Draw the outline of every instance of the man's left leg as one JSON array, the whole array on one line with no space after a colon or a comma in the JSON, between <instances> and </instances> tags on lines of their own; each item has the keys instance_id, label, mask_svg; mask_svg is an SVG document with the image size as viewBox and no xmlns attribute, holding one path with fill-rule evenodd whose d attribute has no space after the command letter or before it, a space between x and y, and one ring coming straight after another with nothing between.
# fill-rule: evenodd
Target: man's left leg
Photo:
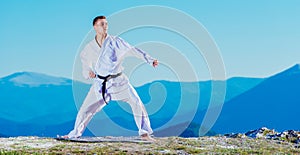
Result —
<instances>
[{"instance_id":1,"label":"man's left leg","mask_svg":"<svg viewBox=\"0 0 300 155\"><path fill-rule=\"evenodd\" d=\"M148 115L142 102L134 88L129 84L129 86L127 90L125 91L128 91L128 96L124 99L122 99L122 101L127 102L131 107L134 116L135 122L139 130L139 134L142 138L147 140L148 138L151 139L150 135L154 132L153 131L150 125L150 121Z\"/></svg>"}]
</instances>

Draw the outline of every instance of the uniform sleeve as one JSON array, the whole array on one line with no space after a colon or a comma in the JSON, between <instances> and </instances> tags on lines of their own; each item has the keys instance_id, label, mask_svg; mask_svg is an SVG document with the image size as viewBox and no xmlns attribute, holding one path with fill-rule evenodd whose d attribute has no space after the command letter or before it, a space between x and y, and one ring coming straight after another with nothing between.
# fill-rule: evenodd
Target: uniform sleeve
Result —
<instances>
[{"instance_id":1,"label":"uniform sleeve","mask_svg":"<svg viewBox=\"0 0 300 155\"><path fill-rule=\"evenodd\" d=\"M82 51L80 55L81 60L82 64L82 74L85 79L89 79L89 71L92 71L91 65L89 64L90 62L88 56L89 58L88 52L87 54L88 48L88 46L86 46Z\"/></svg>"},{"instance_id":2,"label":"uniform sleeve","mask_svg":"<svg viewBox=\"0 0 300 155\"><path fill-rule=\"evenodd\" d=\"M131 55L144 60L149 64L152 65L154 60L156 59L153 58L144 51L131 45L122 39L118 37L116 39L116 48L117 48L122 51L126 52L126 55Z\"/></svg>"}]
</instances>

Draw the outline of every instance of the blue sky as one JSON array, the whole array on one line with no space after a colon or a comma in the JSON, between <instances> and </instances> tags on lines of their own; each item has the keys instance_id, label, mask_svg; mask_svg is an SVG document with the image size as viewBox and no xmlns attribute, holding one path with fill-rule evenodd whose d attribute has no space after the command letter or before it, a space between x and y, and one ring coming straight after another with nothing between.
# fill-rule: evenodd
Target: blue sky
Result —
<instances>
[{"instance_id":1,"label":"blue sky","mask_svg":"<svg viewBox=\"0 0 300 155\"><path fill-rule=\"evenodd\" d=\"M139 0L126 1L122 2L113 0L109 1L92 0L88 1L70 0L52 0L46 1L30 0L26 1L10 0L4 0L0 2L0 17L1 21L0 38L1 43L0 50L1 55L0 60L1 65L0 78L16 72L23 71L30 71L44 73L51 75L71 78L75 59L79 46L92 27L91 22L94 17L98 15L104 15L109 16L121 10L138 6L147 5L159 5L174 8L184 12L197 20L203 25L214 39L219 49L225 65L227 79L234 76L261 77L266 77L272 75L300 62L300 1L296 0L289 0L285 1L277 0L266 0L240 1L236 0L226 1L206 1L193 0L185 2L179 0L149 1ZM135 44L139 44L139 40L146 41L143 37L133 39L124 33L124 38L129 42ZM198 79L205 79L208 77L203 76ZM156 41L154 36L150 41ZM157 39L158 42L163 39Z\"/></svg>"}]
</instances>

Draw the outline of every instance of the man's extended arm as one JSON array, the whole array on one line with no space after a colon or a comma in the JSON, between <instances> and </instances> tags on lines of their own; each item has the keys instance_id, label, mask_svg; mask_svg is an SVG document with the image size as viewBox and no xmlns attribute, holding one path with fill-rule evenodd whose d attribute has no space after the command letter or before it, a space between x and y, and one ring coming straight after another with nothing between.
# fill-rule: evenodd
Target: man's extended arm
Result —
<instances>
[{"instance_id":1,"label":"man's extended arm","mask_svg":"<svg viewBox=\"0 0 300 155\"><path fill-rule=\"evenodd\" d=\"M127 52L125 53L131 53L129 54L139 58L144 59L146 62L154 67L156 67L158 65L158 61L157 60L153 58L144 51L131 45L122 39L118 37L116 39L116 47L123 51Z\"/></svg>"}]
</instances>

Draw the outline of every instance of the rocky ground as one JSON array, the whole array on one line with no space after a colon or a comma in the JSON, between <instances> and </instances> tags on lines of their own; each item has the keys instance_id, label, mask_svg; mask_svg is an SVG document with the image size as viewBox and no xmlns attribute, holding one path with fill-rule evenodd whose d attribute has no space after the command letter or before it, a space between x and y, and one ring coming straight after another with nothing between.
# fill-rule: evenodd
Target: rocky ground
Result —
<instances>
[{"instance_id":1,"label":"rocky ground","mask_svg":"<svg viewBox=\"0 0 300 155\"><path fill-rule=\"evenodd\" d=\"M148 144L143 143L115 142L83 143L62 141L58 141L51 138L29 137L0 138L0 154L207 154L250 154L300 154L300 149L298 144L279 140L273 140L262 138L253 138L244 136L233 138L225 136L210 136L208 137L188 138L174 137L156 138L156 142Z\"/></svg>"}]
</instances>

